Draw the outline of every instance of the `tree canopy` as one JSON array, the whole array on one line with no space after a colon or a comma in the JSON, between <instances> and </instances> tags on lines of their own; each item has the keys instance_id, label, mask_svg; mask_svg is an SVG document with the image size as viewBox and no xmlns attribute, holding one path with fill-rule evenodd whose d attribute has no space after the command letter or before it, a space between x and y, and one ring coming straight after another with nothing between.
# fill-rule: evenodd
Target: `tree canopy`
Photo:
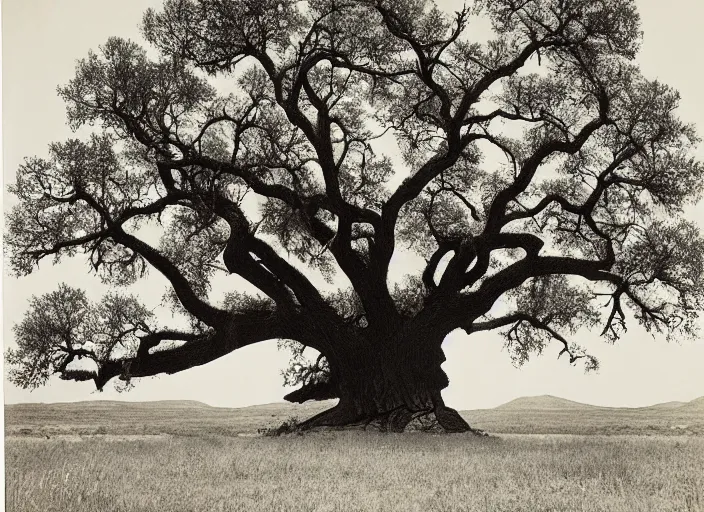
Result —
<instances>
[{"instance_id":1,"label":"tree canopy","mask_svg":"<svg viewBox=\"0 0 704 512\"><path fill-rule=\"evenodd\" d=\"M634 0L473 0L456 12L445 12L426 0L166 0L161 9L145 12L142 28L150 50L115 36L78 63L74 78L59 89L71 128L94 127L89 137L50 144L48 157L26 158L10 191L20 199L7 218L6 244L15 274L30 274L41 260L83 255L104 282L126 287L154 270L168 278L170 303L190 320L186 329L165 326L135 297L115 291L96 304L69 284L37 299L15 330L18 348L8 352L12 381L27 388L41 385L53 374L72 380L94 380L99 390L110 380L177 372L206 363L249 344L276 338L295 349L286 382L303 386L290 400L370 395L372 403L356 403L344 421L377 412L422 411L448 383L440 368L443 338L452 331L500 330L517 365L556 340L569 360L595 369L599 362L569 338L580 328L597 329L608 341L616 341L631 320L671 336L693 335L703 299L704 243L697 227L683 217L683 208L700 197L703 166L692 155L698 140L694 128L677 119L678 92L641 74L634 60L642 37ZM413 251L426 259L425 267L392 284L388 273L399 251ZM255 295L235 290L219 303L209 296L213 281L235 273L259 290ZM313 285L313 273L345 285L334 291ZM409 392L388 393L396 381L424 381ZM363 385L351 374L394 374ZM148 228L160 231L158 244L141 236ZM304 346L321 352L316 362L303 357Z\"/></svg>"}]
</instances>

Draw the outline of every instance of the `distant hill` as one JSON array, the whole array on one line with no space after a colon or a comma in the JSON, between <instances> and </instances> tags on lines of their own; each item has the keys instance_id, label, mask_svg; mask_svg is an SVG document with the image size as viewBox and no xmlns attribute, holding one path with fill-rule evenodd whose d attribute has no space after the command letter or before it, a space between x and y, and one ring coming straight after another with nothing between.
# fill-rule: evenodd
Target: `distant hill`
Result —
<instances>
[{"instance_id":1,"label":"distant hill","mask_svg":"<svg viewBox=\"0 0 704 512\"><path fill-rule=\"evenodd\" d=\"M56 409L69 408L67 409L80 408L121 408L160 409L164 408L173 409L196 409L211 408L210 405L198 401L190 400L167 400L138 402L111 400L96 400L92 401L65 402L45 403L36 403L16 404L6 405L6 407L39 408L43 408L50 407Z\"/></svg>"},{"instance_id":2,"label":"distant hill","mask_svg":"<svg viewBox=\"0 0 704 512\"><path fill-rule=\"evenodd\" d=\"M276 427L293 417L304 419L314 415L331 406L331 403L309 403L301 405L286 403L267 404L241 408L213 407L197 401L167 401L136 402L116 401L91 401L68 403L55 403L11 404L5 406L5 435L32 435L36 436L113 434L118 435L152 435L161 434L184 435L236 435L256 433L258 429Z\"/></svg>"},{"instance_id":3,"label":"distant hill","mask_svg":"<svg viewBox=\"0 0 704 512\"><path fill-rule=\"evenodd\" d=\"M704 414L704 396L703 396L686 403L681 407L681 410L685 410L692 413L699 413Z\"/></svg>"},{"instance_id":4,"label":"distant hill","mask_svg":"<svg viewBox=\"0 0 704 512\"><path fill-rule=\"evenodd\" d=\"M495 410L506 411L529 410L582 410L597 409L598 407L577 402L549 395L541 395L543 396L525 397L518 398L495 408Z\"/></svg>"},{"instance_id":5,"label":"distant hill","mask_svg":"<svg viewBox=\"0 0 704 512\"><path fill-rule=\"evenodd\" d=\"M667 409L675 409L687 404L687 402L675 401L672 401L668 402L657 404L650 406L649 407L649 408L666 410Z\"/></svg>"},{"instance_id":6,"label":"distant hill","mask_svg":"<svg viewBox=\"0 0 704 512\"><path fill-rule=\"evenodd\" d=\"M522 397L492 409L460 412L470 424L484 430L497 433L534 434L588 434L603 435L626 434L649 435L704 435L704 396L686 403L673 401L645 407L604 407L585 404L548 395L531 397Z\"/></svg>"},{"instance_id":7,"label":"distant hill","mask_svg":"<svg viewBox=\"0 0 704 512\"><path fill-rule=\"evenodd\" d=\"M599 410L622 411L640 411L644 412L649 411L653 412L658 411L678 410L690 412L702 411L704 414L704 397L697 398L689 402L673 401L642 407L614 407L590 405L550 395L540 395L542 396L524 397L518 398L498 406L490 410L501 411L525 411L529 410L540 411L595 411Z\"/></svg>"}]
</instances>

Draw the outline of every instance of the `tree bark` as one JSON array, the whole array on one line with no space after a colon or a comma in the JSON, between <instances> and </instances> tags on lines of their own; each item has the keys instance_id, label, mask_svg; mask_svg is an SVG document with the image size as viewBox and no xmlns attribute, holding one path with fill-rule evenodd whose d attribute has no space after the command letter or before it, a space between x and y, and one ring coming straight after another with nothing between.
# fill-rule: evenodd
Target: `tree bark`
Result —
<instances>
[{"instance_id":1,"label":"tree bark","mask_svg":"<svg viewBox=\"0 0 704 512\"><path fill-rule=\"evenodd\" d=\"M337 397L339 401L337 405L313 417L301 424L301 429L314 429L320 427L345 427L375 423L382 431L401 432L415 419L422 416L432 416L445 432L465 432L473 430L457 412L444 404L440 392L450 383L441 366L445 359L439 344L429 343L425 339L406 339L370 342L362 340L344 351L338 351L334 357L329 359L331 370L330 381L293 392L285 397L288 401L299 402L314 399Z\"/></svg>"}]
</instances>

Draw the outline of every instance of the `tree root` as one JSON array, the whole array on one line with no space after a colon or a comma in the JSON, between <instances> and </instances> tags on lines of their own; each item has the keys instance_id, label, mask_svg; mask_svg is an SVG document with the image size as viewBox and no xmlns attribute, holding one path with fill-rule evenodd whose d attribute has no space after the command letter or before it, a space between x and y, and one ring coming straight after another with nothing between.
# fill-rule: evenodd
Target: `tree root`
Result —
<instances>
[{"instance_id":1,"label":"tree root","mask_svg":"<svg viewBox=\"0 0 704 512\"><path fill-rule=\"evenodd\" d=\"M353 408L349 407L342 403L338 403L337 405L318 414L301 423L298 428L303 431L307 431L321 427L338 427L357 426L364 423L365 419L355 412Z\"/></svg>"},{"instance_id":2,"label":"tree root","mask_svg":"<svg viewBox=\"0 0 704 512\"><path fill-rule=\"evenodd\" d=\"M444 405L439 404L432 408L416 411L404 406L385 412L372 415L360 415L354 408L341 403L332 408L324 411L297 425L296 431L306 432L330 429L343 430L368 430L371 426L380 432L400 433L410 429L429 432L446 433L461 433L468 432L477 435L487 436L485 432L471 427L461 416L457 411ZM413 423L420 423L413 429Z\"/></svg>"}]
</instances>

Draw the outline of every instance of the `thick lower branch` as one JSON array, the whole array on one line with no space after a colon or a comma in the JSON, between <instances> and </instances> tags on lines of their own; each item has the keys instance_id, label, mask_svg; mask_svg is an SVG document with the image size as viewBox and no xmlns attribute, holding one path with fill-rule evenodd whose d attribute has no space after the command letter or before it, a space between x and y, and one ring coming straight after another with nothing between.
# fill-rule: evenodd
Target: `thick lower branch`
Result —
<instances>
[{"instance_id":1,"label":"thick lower branch","mask_svg":"<svg viewBox=\"0 0 704 512\"><path fill-rule=\"evenodd\" d=\"M211 362L240 348L266 340L289 337L290 333L289 326L295 323L291 318L287 320L269 312L254 312L249 314L232 315L229 321L217 326L210 334L197 337L176 348L152 352L145 350L139 351L136 357L108 361L101 364L99 370L93 377L98 389L102 389L113 377L127 378L152 376L163 373L172 374Z\"/></svg>"}]
</instances>

